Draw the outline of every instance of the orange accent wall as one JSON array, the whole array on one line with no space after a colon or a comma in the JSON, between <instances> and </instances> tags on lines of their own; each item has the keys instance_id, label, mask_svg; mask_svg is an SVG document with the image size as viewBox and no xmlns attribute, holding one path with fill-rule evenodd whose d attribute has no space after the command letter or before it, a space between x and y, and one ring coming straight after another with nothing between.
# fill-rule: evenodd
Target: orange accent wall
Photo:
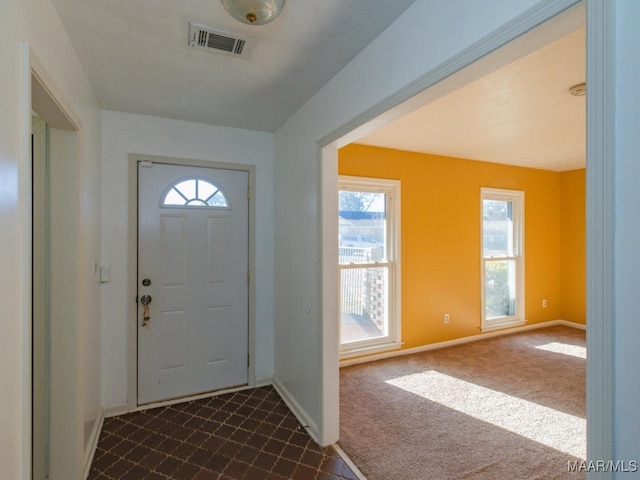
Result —
<instances>
[{"instance_id":1,"label":"orange accent wall","mask_svg":"<svg viewBox=\"0 0 640 480\"><path fill-rule=\"evenodd\" d=\"M561 183L561 211L566 213L562 218L561 269L561 303L563 319L582 324L586 323L586 227L586 169L580 169L560 173Z\"/></svg>"},{"instance_id":2,"label":"orange accent wall","mask_svg":"<svg viewBox=\"0 0 640 480\"><path fill-rule=\"evenodd\" d=\"M585 240L584 225L584 188L580 191L578 173L572 175L548 171L350 144L339 151L339 174L401 180L402 204L401 232L402 260L402 332L403 348L410 348L472 335L480 333L481 311L480 282L480 187L521 190L525 192L525 314L528 324L566 318L584 324L584 261L581 268L573 268L580 254L566 245L568 239L574 245L581 242L583 253ZM568 229L567 218L572 218L576 226ZM446 312L451 316L447 325L442 319ZM564 307L573 309L571 316L565 313ZM547 299L547 308L542 308L542 299ZM583 296L578 295L582 284ZM570 276L564 270L573 270Z\"/></svg>"}]
</instances>

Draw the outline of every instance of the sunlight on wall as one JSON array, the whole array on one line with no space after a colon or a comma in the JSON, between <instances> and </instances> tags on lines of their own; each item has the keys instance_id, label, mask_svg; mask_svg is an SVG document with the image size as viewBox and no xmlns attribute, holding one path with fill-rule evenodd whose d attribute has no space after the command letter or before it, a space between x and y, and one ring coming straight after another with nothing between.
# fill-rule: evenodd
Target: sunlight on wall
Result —
<instances>
[{"instance_id":1,"label":"sunlight on wall","mask_svg":"<svg viewBox=\"0 0 640 480\"><path fill-rule=\"evenodd\" d=\"M552 342L544 345L536 346L535 348L555 353L558 353L575 357L585 359L587 354L586 347L575 345L568 344L557 342Z\"/></svg>"},{"instance_id":2,"label":"sunlight on wall","mask_svg":"<svg viewBox=\"0 0 640 480\"><path fill-rule=\"evenodd\" d=\"M586 459L586 420L566 413L449 376L433 370L387 380L386 383L477 419L486 422L557 450L582 459Z\"/></svg>"}]
</instances>

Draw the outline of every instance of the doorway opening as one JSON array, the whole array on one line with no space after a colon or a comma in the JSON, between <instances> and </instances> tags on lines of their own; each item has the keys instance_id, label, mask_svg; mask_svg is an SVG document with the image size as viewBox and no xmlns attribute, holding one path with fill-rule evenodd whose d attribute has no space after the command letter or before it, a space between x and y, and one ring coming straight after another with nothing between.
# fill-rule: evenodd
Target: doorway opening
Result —
<instances>
[{"instance_id":1,"label":"doorway opening","mask_svg":"<svg viewBox=\"0 0 640 480\"><path fill-rule=\"evenodd\" d=\"M488 73L493 71L498 67L523 56L584 25L584 11L578 12L574 9L565 15L559 15L530 34L515 39L500 50L500 56L489 55L471 64L463 70L456 70L444 80L417 94L404 104L384 113L373 122L351 131L342 131L326 138L319 143L325 146L323 152L323 209L334 208L333 200L326 198L337 196L337 177L339 173L337 163L338 149L351 144L373 131L382 123L387 123L423 105L427 104ZM333 311L330 307L336 300L330 291L329 284L337 274L335 267L331 267L333 250L325 247L325 255L323 263L323 299L326 311ZM326 246L338 233L338 226L330 222L328 216L323 216L323 240ZM331 323L325 312L325 326ZM330 365L325 357L325 367ZM330 412L325 412L332 419ZM448 315L444 316L447 323Z\"/></svg>"},{"instance_id":2,"label":"doorway opening","mask_svg":"<svg viewBox=\"0 0 640 480\"><path fill-rule=\"evenodd\" d=\"M31 73L32 142L31 227L31 280L31 336L31 391L32 395L31 416L31 466L34 478L73 478L82 468L84 459L79 440L83 426L81 403L78 386L80 371L79 353L80 331L78 321L77 279L78 275L79 151L78 138L79 124L74 115L62 107L65 103L57 93L46 72L34 55L30 55Z\"/></svg>"}]
</instances>

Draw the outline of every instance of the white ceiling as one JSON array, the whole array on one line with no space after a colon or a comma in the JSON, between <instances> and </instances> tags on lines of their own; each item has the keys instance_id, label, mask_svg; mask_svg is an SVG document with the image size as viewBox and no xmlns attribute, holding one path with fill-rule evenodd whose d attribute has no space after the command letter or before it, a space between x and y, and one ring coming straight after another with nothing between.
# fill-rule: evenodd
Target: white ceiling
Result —
<instances>
[{"instance_id":1,"label":"white ceiling","mask_svg":"<svg viewBox=\"0 0 640 480\"><path fill-rule=\"evenodd\" d=\"M280 16L270 24L259 26L245 25L234 20L223 8L219 0L52 0L91 81L103 109L151 115L261 131L274 131L358 53L412 4L415 0L289 0ZM253 37L251 56L245 59L188 47L188 22L194 22L239 35Z\"/></svg>"},{"instance_id":2,"label":"white ceiling","mask_svg":"<svg viewBox=\"0 0 640 480\"><path fill-rule=\"evenodd\" d=\"M574 97L569 94L569 88L585 81L586 67L585 28L580 29L448 94L360 139L355 143L440 155L559 171L584 168L586 156L586 114L585 97Z\"/></svg>"},{"instance_id":3,"label":"white ceiling","mask_svg":"<svg viewBox=\"0 0 640 480\"><path fill-rule=\"evenodd\" d=\"M52 0L87 72L102 108L261 131L273 132L374 38L416 0L289 0L280 16L270 24L259 26L244 25L233 19L216 0ZM585 97L573 97L567 93L570 87L585 80L585 29L581 28L446 95L358 140L361 144L560 171L585 167ZM249 58L237 58L188 46L188 22L198 23L253 39Z\"/></svg>"}]
</instances>

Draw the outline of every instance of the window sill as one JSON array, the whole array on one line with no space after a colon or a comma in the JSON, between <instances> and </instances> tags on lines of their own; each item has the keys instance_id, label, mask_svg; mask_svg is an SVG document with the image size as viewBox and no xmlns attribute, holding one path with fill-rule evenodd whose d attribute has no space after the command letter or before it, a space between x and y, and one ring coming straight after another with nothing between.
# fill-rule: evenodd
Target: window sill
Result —
<instances>
[{"instance_id":1,"label":"window sill","mask_svg":"<svg viewBox=\"0 0 640 480\"><path fill-rule=\"evenodd\" d=\"M403 342L387 342L385 343L380 343L373 345L346 347L340 352L339 357L341 360L363 356L401 349Z\"/></svg>"},{"instance_id":2,"label":"window sill","mask_svg":"<svg viewBox=\"0 0 640 480\"><path fill-rule=\"evenodd\" d=\"M516 320L510 320L497 322L482 326L481 331L482 333L494 331L524 325L527 321L518 319Z\"/></svg>"}]
</instances>

